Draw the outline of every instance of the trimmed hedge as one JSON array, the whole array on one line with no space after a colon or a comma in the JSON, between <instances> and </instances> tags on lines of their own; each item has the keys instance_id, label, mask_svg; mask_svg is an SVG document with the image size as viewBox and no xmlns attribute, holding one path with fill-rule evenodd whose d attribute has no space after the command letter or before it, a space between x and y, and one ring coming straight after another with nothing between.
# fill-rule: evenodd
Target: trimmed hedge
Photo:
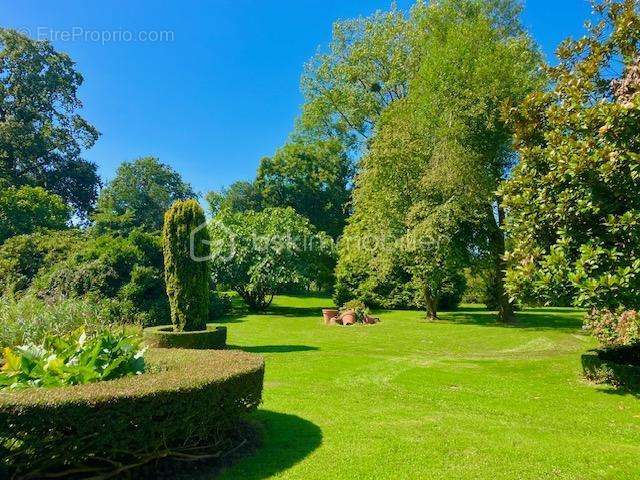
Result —
<instances>
[{"instance_id":1,"label":"trimmed hedge","mask_svg":"<svg viewBox=\"0 0 640 480\"><path fill-rule=\"evenodd\" d=\"M38 388L16 391L4 391L0 397L0 478L18 477L35 478L48 474L75 471L74 478L78 475L96 475L116 470L119 465L131 466L174 455L221 454L229 449L229 441L244 413L255 409L261 401L264 371L264 363L262 357L238 351L213 351L149 349L146 360L152 371L140 376L76 386L50 389Z\"/></svg>"},{"instance_id":2,"label":"trimmed hedge","mask_svg":"<svg viewBox=\"0 0 640 480\"><path fill-rule=\"evenodd\" d=\"M189 331L175 332L172 326L165 326L149 327L144 329L144 336L146 343L153 347L162 348L193 349L224 349L226 346L227 328L223 326L219 326L207 325L207 330L201 331Z\"/></svg>"},{"instance_id":3,"label":"trimmed hedge","mask_svg":"<svg viewBox=\"0 0 640 480\"><path fill-rule=\"evenodd\" d=\"M633 389L640 387L640 347L636 346L625 346L601 350L592 350L582 355L582 365L584 374L587 379L596 383L607 383L617 387L621 387Z\"/></svg>"}]
</instances>

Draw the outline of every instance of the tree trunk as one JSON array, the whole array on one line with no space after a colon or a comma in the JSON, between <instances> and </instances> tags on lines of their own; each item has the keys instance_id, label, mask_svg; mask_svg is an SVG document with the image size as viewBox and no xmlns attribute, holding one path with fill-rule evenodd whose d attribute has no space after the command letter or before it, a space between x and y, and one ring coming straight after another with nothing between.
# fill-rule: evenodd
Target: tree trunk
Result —
<instances>
[{"instance_id":1,"label":"tree trunk","mask_svg":"<svg viewBox=\"0 0 640 480\"><path fill-rule=\"evenodd\" d=\"M424 293L427 312L426 315L427 319L432 321L438 319L437 312L437 299L435 299L427 289Z\"/></svg>"},{"instance_id":2,"label":"tree trunk","mask_svg":"<svg viewBox=\"0 0 640 480\"><path fill-rule=\"evenodd\" d=\"M507 266L505 261L506 245L503 228L504 220L504 211L498 201L497 206L497 223L494 215L492 215L492 226L491 245L492 267L493 271L491 277L493 284L491 287L495 294L498 305L498 321L502 323L515 323L515 312L512 304L509 299L505 286L505 280Z\"/></svg>"}]
</instances>

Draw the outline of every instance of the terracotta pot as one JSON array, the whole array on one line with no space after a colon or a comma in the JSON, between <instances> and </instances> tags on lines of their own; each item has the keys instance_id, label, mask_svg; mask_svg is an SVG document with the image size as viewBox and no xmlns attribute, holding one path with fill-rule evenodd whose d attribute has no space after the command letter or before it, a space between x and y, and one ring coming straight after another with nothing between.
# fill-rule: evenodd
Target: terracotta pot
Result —
<instances>
[{"instance_id":1,"label":"terracotta pot","mask_svg":"<svg viewBox=\"0 0 640 480\"><path fill-rule=\"evenodd\" d=\"M356 322L356 317L355 312L352 311L348 311L342 314L342 321L343 325L354 325Z\"/></svg>"},{"instance_id":2,"label":"terracotta pot","mask_svg":"<svg viewBox=\"0 0 640 480\"><path fill-rule=\"evenodd\" d=\"M339 313L339 311L334 309L323 309L322 312L324 321L326 325L335 324L335 317L337 317Z\"/></svg>"}]
</instances>

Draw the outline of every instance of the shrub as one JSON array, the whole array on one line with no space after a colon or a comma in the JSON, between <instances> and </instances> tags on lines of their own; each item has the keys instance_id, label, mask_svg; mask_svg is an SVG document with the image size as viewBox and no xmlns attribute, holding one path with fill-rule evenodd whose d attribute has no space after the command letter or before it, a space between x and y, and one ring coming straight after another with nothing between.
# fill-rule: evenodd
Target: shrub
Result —
<instances>
[{"instance_id":1,"label":"shrub","mask_svg":"<svg viewBox=\"0 0 640 480\"><path fill-rule=\"evenodd\" d=\"M229 437L243 414L256 408L261 400L264 365L261 357L237 351L151 350L147 352L146 359L151 373L104 382L58 388L9 391L0 397L0 470L4 467L6 475L41 477L47 474L79 470L88 475L99 476L113 471L115 463L122 465L120 473L125 473L130 466L174 455L220 454L229 448Z\"/></svg>"},{"instance_id":2,"label":"shrub","mask_svg":"<svg viewBox=\"0 0 640 480\"><path fill-rule=\"evenodd\" d=\"M50 270L68 257L70 253L79 248L82 233L78 230L61 231L38 232L28 235L21 235L10 238L4 244L0 245L0 294L14 294L22 292L30 287L36 276Z\"/></svg>"},{"instance_id":3,"label":"shrub","mask_svg":"<svg viewBox=\"0 0 640 480\"><path fill-rule=\"evenodd\" d=\"M61 337L48 337L42 345L31 344L4 349L4 363L0 377L0 388L56 387L67 385L74 385L116 379L124 376L142 374L145 368L144 359L144 350L141 346L141 339L124 331L118 332L103 331L88 338L85 332L80 330L74 334Z\"/></svg>"},{"instance_id":4,"label":"shrub","mask_svg":"<svg viewBox=\"0 0 640 480\"><path fill-rule=\"evenodd\" d=\"M17 187L11 186L7 187L0 181L0 229L0 243L13 236L23 234L27 234L40 229L64 229L67 225L71 211L62 198L40 187L25 186Z\"/></svg>"},{"instance_id":5,"label":"shrub","mask_svg":"<svg viewBox=\"0 0 640 480\"><path fill-rule=\"evenodd\" d=\"M640 316L637 311L633 310L620 311L614 312L610 310L593 310L587 317L585 324L585 329L590 331L604 347L626 346L640 343Z\"/></svg>"},{"instance_id":6,"label":"shrub","mask_svg":"<svg viewBox=\"0 0 640 480\"><path fill-rule=\"evenodd\" d=\"M209 238L207 228L201 228L196 238L191 238L192 233L205 223L204 213L197 201L193 200L176 201L165 215L163 231L163 245L166 289L170 307L172 323L175 331L196 331L205 329L209 313L210 278L208 268L208 261L197 261L191 257L191 253L200 258L205 258L209 256L209 246L206 242Z\"/></svg>"},{"instance_id":7,"label":"shrub","mask_svg":"<svg viewBox=\"0 0 640 480\"><path fill-rule=\"evenodd\" d=\"M640 349L637 344L630 346L620 346L603 350L591 351L584 354L581 359L584 374L587 379L596 383L607 383L617 387L623 387L631 389L637 389L640 385Z\"/></svg>"},{"instance_id":8,"label":"shrub","mask_svg":"<svg viewBox=\"0 0 640 480\"><path fill-rule=\"evenodd\" d=\"M212 326L207 326L207 331L185 331L179 332L173 331L171 326L158 326L145 328L144 333L145 340L150 346L160 348L204 349L224 349L226 346L227 328L223 326Z\"/></svg>"},{"instance_id":9,"label":"shrub","mask_svg":"<svg viewBox=\"0 0 640 480\"><path fill-rule=\"evenodd\" d=\"M213 291L212 290L210 298L209 319L210 322L222 317L227 314L232 310L232 306L231 295L225 293Z\"/></svg>"},{"instance_id":10,"label":"shrub","mask_svg":"<svg viewBox=\"0 0 640 480\"><path fill-rule=\"evenodd\" d=\"M109 324L118 323L121 319L113 317L109 302L86 298L82 299L53 299L43 300L32 295L27 295L17 299L6 297L0 297L0 347L4 347L34 343L42 343L47 336L58 336L82 328L89 334L102 330Z\"/></svg>"},{"instance_id":11,"label":"shrub","mask_svg":"<svg viewBox=\"0 0 640 480\"><path fill-rule=\"evenodd\" d=\"M96 236L93 227L89 232L69 231L16 237L9 240L0 248L0 290L10 294L23 294L26 290L44 298L96 296L109 299L115 315L128 317L133 321L147 325L166 324L169 320L169 309L164 280L162 250L160 237L135 229L125 236L113 233Z\"/></svg>"}]
</instances>

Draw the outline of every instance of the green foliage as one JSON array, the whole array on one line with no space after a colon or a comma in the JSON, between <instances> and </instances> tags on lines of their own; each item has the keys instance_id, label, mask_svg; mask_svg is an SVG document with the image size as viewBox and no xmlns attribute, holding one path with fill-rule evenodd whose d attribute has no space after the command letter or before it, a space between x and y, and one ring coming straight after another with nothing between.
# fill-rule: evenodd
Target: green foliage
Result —
<instances>
[{"instance_id":1,"label":"green foliage","mask_svg":"<svg viewBox=\"0 0 640 480\"><path fill-rule=\"evenodd\" d=\"M58 195L52 194L40 187L33 187L25 186L17 188L13 187L4 188L0 181L0 244L10 237L23 234L28 234L40 229L65 229L70 216L69 208Z\"/></svg>"},{"instance_id":2,"label":"green foliage","mask_svg":"<svg viewBox=\"0 0 640 480\"><path fill-rule=\"evenodd\" d=\"M598 340L602 346L607 347L627 346L640 344L640 317L637 311L631 310L614 312L607 310L599 311L595 310L589 313L585 322L585 329L591 332Z\"/></svg>"},{"instance_id":3,"label":"green foliage","mask_svg":"<svg viewBox=\"0 0 640 480\"><path fill-rule=\"evenodd\" d=\"M47 337L57 337L82 328L89 336L103 330L110 325L114 326L123 321L131 319L115 316L112 311L110 302L104 300L99 301L94 298L74 299L50 299L46 301L32 295L26 295L18 299L8 296L0 296L0 348L29 344L42 344Z\"/></svg>"},{"instance_id":4,"label":"green foliage","mask_svg":"<svg viewBox=\"0 0 640 480\"><path fill-rule=\"evenodd\" d=\"M265 364L260 357L242 352L173 350L169 349L151 350L144 355L149 372L138 376L61 388L43 389L6 390L0 399L0 470L9 477L40 477L51 474L63 477L78 469L94 476L113 476L117 467L125 467L121 473L128 474L134 466L166 457L204 453L218 456L237 445L228 445L242 415L255 409L261 400Z\"/></svg>"},{"instance_id":5,"label":"green foliage","mask_svg":"<svg viewBox=\"0 0 640 480\"><path fill-rule=\"evenodd\" d=\"M326 272L324 266L331 258L331 239L323 232L317 232L307 219L296 213L292 208L268 208L259 212L234 213L222 210L209 227L212 241L212 271L215 284L227 286L236 291L251 309L264 310L270 303L274 295L287 287L296 287L307 288L315 281L321 281Z\"/></svg>"},{"instance_id":6,"label":"green foliage","mask_svg":"<svg viewBox=\"0 0 640 480\"><path fill-rule=\"evenodd\" d=\"M160 163L156 157L144 157L131 162L124 162L118 169L115 177L100 193L97 206L99 214L93 218L99 227L105 223L109 225L114 219L129 213L134 227L141 227L150 231L161 230L165 211L176 201L196 197L189 184L184 182L179 174L167 165Z\"/></svg>"},{"instance_id":7,"label":"green foliage","mask_svg":"<svg viewBox=\"0 0 640 480\"><path fill-rule=\"evenodd\" d=\"M256 185L261 194L264 207L291 207L299 214L307 218L318 230L326 232L333 238L337 238L342 232L346 220L353 170L351 161L338 141L331 140L302 143L289 143L277 151L273 157L263 158L258 169Z\"/></svg>"},{"instance_id":8,"label":"green foliage","mask_svg":"<svg viewBox=\"0 0 640 480\"><path fill-rule=\"evenodd\" d=\"M127 317L133 322L139 322L146 325L165 324L169 321L169 310L164 281L161 243L159 237L135 229L127 236L94 235L95 231L91 229L87 232L74 230L40 233L13 237L0 246L0 293L18 296L29 293L54 300L64 297L83 297L88 295L98 299L110 299L109 303L115 317Z\"/></svg>"},{"instance_id":9,"label":"green foliage","mask_svg":"<svg viewBox=\"0 0 640 480\"><path fill-rule=\"evenodd\" d=\"M31 40L26 36L13 30L0 29L0 154L0 180L4 179L14 186L28 185L45 187L49 191L60 196L66 204L71 206L76 214L82 217L90 211L95 200L100 182L97 173L96 165L81 158L82 151L91 148L99 136L98 131L76 112L83 106L76 95L84 79L75 69L75 64L66 54L57 52L49 42Z\"/></svg>"},{"instance_id":10,"label":"green foliage","mask_svg":"<svg viewBox=\"0 0 640 480\"><path fill-rule=\"evenodd\" d=\"M176 201L165 215L162 235L163 243L165 282L171 313L171 319L175 332L205 330L209 313L210 289L211 280L207 261L209 256L209 235L205 223L204 213L197 201L193 200Z\"/></svg>"},{"instance_id":11,"label":"green foliage","mask_svg":"<svg viewBox=\"0 0 640 480\"><path fill-rule=\"evenodd\" d=\"M348 146L353 140L362 141L370 137L380 114L389 104L407 95L409 79L416 70L419 34L417 19L426 6L419 1L408 18L395 7L388 12L377 12L369 17L335 22L332 39L327 50L319 53L307 63L301 82L301 86L305 99L302 116L299 123L299 130L317 132L315 135L341 137Z\"/></svg>"},{"instance_id":12,"label":"green foliage","mask_svg":"<svg viewBox=\"0 0 640 480\"><path fill-rule=\"evenodd\" d=\"M198 331L173 331L171 326L163 326L149 327L144 330L144 334L145 342L152 347L163 348L202 349L209 350L226 348L227 330L226 326L219 326L207 325L206 330Z\"/></svg>"},{"instance_id":13,"label":"green foliage","mask_svg":"<svg viewBox=\"0 0 640 480\"><path fill-rule=\"evenodd\" d=\"M231 295L223 292L212 291L210 298L209 321L214 321L222 317L231 312L232 308L232 304Z\"/></svg>"},{"instance_id":14,"label":"green foliage","mask_svg":"<svg viewBox=\"0 0 640 480\"><path fill-rule=\"evenodd\" d=\"M233 212L260 211L263 207L263 201L261 193L255 182L237 181L221 192L212 191L208 192L205 198L209 205L209 212L213 218L220 210L224 209Z\"/></svg>"},{"instance_id":15,"label":"green foliage","mask_svg":"<svg viewBox=\"0 0 640 480\"><path fill-rule=\"evenodd\" d=\"M507 226L510 240L508 283L511 294L527 302L555 303L557 298L591 309L615 311L640 308L640 152L637 139L640 134L640 52L638 36L640 20L636 1L603 2L597 9L603 17L582 40L567 40L558 48L559 66L548 69L554 88L533 94L511 115L516 133L516 144L521 160L502 192L509 214ZM611 72L618 72L615 78L611 81Z\"/></svg>"},{"instance_id":16,"label":"green foliage","mask_svg":"<svg viewBox=\"0 0 640 480\"><path fill-rule=\"evenodd\" d=\"M139 375L145 371L144 350L141 346L141 339L125 332L113 332L106 330L89 337L82 330L67 336L48 337L42 345L30 344L4 349L4 362L0 376L0 389L5 388L14 389L36 387L54 387L83 384L99 381L111 380L129 375Z\"/></svg>"},{"instance_id":17,"label":"green foliage","mask_svg":"<svg viewBox=\"0 0 640 480\"><path fill-rule=\"evenodd\" d=\"M444 291L445 285L459 285L462 280L459 271L484 257L490 261L496 285L502 288L504 237L499 227L504 216L497 206L495 192L513 160L510 132L501 117L501 105L519 102L540 80L536 70L540 57L528 36L524 34L516 15L516 2L443 1L415 11L416 21L421 26L420 49L414 74L409 80L408 95L385 108L377 121L376 134L360 164L353 199L353 213L339 247L339 261L336 269L337 291L341 297L365 298L365 294L393 293L396 298L410 298L409 305L438 305L434 295ZM500 310L506 320L511 316L506 295L500 295L504 308ZM405 286L408 278L413 283L411 296Z\"/></svg>"},{"instance_id":18,"label":"green foliage","mask_svg":"<svg viewBox=\"0 0 640 480\"><path fill-rule=\"evenodd\" d=\"M80 248L82 237L80 230L71 229L63 231L36 232L32 234L12 237L0 246L0 294L13 294L21 292L29 288L37 276L49 271L67 258L71 253Z\"/></svg>"}]
</instances>

